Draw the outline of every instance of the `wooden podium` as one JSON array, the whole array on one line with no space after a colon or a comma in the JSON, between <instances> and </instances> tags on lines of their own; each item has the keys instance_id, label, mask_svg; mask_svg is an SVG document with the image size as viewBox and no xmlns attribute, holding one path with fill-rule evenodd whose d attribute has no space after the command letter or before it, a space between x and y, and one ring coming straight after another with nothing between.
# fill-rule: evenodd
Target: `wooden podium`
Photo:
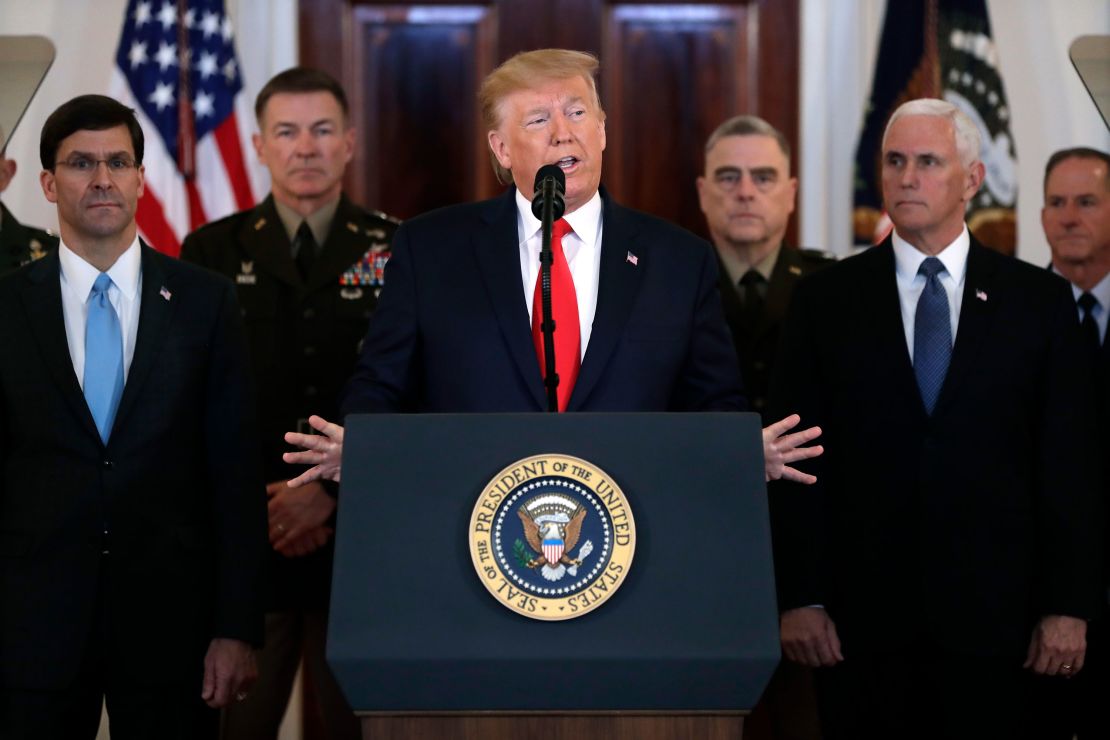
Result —
<instances>
[{"instance_id":1,"label":"wooden podium","mask_svg":"<svg viewBox=\"0 0 1110 740\"><path fill-rule=\"evenodd\" d=\"M488 713L469 713L458 715L386 715L362 718L363 739L369 740L596 740L741 740L743 719L741 715L667 714L556 714L534 713L523 715L512 715Z\"/></svg>"},{"instance_id":2,"label":"wooden podium","mask_svg":"<svg viewBox=\"0 0 1110 740\"><path fill-rule=\"evenodd\" d=\"M372 415L347 418L327 653L329 663L369 738L483 739L684 738L740 738L744 714L758 699L777 664L780 654L759 417L753 414L494 414L486 415ZM603 470L622 490L636 522L636 551L621 587L596 609L574 619L541 622L510 611L487 591L472 564L468 532L475 504L497 473L517 460L548 453L581 458Z\"/></svg>"}]
</instances>

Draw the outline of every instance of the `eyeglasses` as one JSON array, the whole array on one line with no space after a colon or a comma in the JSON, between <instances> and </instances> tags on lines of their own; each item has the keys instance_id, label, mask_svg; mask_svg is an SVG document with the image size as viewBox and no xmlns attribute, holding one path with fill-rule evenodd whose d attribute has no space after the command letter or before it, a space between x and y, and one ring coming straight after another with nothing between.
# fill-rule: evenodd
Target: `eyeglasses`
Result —
<instances>
[{"instance_id":1,"label":"eyeglasses","mask_svg":"<svg viewBox=\"0 0 1110 740\"><path fill-rule=\"evenodd\" d=\"M130 157L125 155L110 157L106 159L97 159L81 156L73 156L66 160L56 162L56 166L60 165L82 176L92 176L97 170L101 162L105 164L111 176L122 176L139 165Z\"/></svg>"}]
</instances>

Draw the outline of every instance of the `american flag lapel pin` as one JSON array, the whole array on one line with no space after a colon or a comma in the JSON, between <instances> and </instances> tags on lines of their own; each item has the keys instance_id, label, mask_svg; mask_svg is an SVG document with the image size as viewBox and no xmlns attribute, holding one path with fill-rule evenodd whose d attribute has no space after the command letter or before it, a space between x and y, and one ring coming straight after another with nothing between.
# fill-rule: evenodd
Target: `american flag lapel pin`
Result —
<instances>
[{"instance_id":1,"label":"american flag lapel pin","mask_svg":"<svg viewBox=\"0 0 1110 740\"><path fill-rule=\"evenodd\" d=\"M638 256L634 254L630 251L626 251L626 262L631 264L634 266L638 266Z\"/></svg>"},{"instance_id":2,"label":"american flag lapel pin","mask_svg":"<svg viewBox=\"0 0 1110 740\"><path fill-rule=\"evenodd\" d=\"M170 291L163 285L160 289L159 293L164 300L169 301L172 295Z\"/></svg>"},{"instance_id":3,"label":"american flag lapel pin","mask_svg":"<svg viewBox=\"0 0 1110 740\"><path fill-rule=\"evenodd\" d=\"M975 294L976 298L981 301L986 302L988 299L987 293L980 289L976 289Z\"/></svg>"}]
</instances>

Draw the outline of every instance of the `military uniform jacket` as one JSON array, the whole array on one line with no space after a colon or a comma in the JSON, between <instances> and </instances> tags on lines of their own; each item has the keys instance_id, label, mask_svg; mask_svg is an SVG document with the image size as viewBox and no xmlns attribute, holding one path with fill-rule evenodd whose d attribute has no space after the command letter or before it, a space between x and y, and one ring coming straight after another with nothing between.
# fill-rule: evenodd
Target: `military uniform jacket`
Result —
<instances>
[{"instance_id":1,"label":"military uniform jacket","mask_svg":"<svg viewBox=\"0 0 1110 740\"><path fill-rule=\"evenodd\" d=\"M397 221L381 213L364 210L343 196L307 280L301 278L291 254L290 242L271 196L255 208L237 213L202 227L185 239L181 258L211 268L235 281L248 339L253 377L257 386L263 472L268 482L292 478L304 469L283 463L280 455L289 448L283 441L284 432L306 428L306 418L314 412L332 420L338 418L337 397L352 371L377 298ZM290 606L322 607L326 605L332 549L330 545L302 558L285 558L274 552L275 587L270 609L281 610Z\"/></svg>"},{"instance_id":2,"label":"military uniform jacket","mask_svg":"<svg viewBox=\"0 0 1110 740\"><path fill-rule=\"evenodd\" d=\"M58 237L40 229L21 224L4 205L0 203L0 256L0 274L6 273L43 256L57 248L59 241Z\"/></svg>"},{"instance_id":3,"label":"military uniform jacket","mask_svg":"<svg viewBox=\"0 0 1110 740\"><path fill-rule=\"evenodd\" d=\"M719 287L723 309L733 338L739 360L745 389L751 401L753 410L764 414L768 396L774 362L778 347L780 330L795 286L802 277L834 263L835 259L821 251L791 248L783 245L773 268L762 311L756 316L745 316L738 291L724 265L719 263ZM775 421L764 418L764 423Z\"/></svg>"}]
</instances>

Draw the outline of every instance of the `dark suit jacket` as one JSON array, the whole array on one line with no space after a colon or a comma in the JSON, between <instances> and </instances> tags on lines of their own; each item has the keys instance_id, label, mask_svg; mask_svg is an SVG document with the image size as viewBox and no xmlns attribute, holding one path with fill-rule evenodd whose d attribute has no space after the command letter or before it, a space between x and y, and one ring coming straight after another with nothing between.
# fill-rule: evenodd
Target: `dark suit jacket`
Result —
<instances>
[{"instance_id":1,"label":"dark suit jacket","mask_svg":"<svg viewBox=\"0 0 1110 740\"><path fill-rule=\"evenodd\" d=\"M547 407L540 369L533 345L521 277L514 189L486 202L448 207L408 221L397 232L384 288L354 376L346 389L342 413L383 411L458 412L542 411ZM665 221L618 206L603 190L603 231L597 305L591 338L567 409L572 411L740 410L744 407L734 349L721 313L714 252L707 243Z\"/></svg>"},{"instance_id":2,"label":"dark suit jacket","mask_svg":"<svg viewBox=\"0 0 1110 740\"><path fill-rule=\"evenodd\" d=\"M367 211L342 196L326 238L306 280L302 279L292 257L290 243L271 196L255 207L209 224L189 235L182 244L182 259L208 267L235 281L248 341L252 380L257 391L261 463L266 482L292 478L305 468L284 464L281 454L291 448L284 443L283 433L299 428L312 412L330 419L338 415L338 397L353 368L382 284L380 269L390 255L390 241L398 223L380 213ZM327 608L333 547L330 543L306 556L287 558L275 552L271 556L272 591L267 608L276 611Z\"/></svg>"},{"instance_id":3,"label":"dark suit jacket","mask_svg":"<svg viewBox=\"0 0 1110 740\"><path fill-rule=\"evenodd\" d=\"M740 364L744 387L754 410L762 414L766 411L766 406L781 329L793 291L798 281L805 276L834 263L834 259L819 251L792 248L782 245L771 274L763 307L758 316L745 317L738 290L724 266L719 264L719 288L726 320L733 338ZM764 415L764 424L776 421Z\"/></svg>"},{"instance_id":4,"label":"dark suit jacket","mask_svg":"<svg viewBox=\"0 0 1110 740\"><path fill-rule=\"evenodd\" d=\"M1090 618L1098 605L1101 534L1089 367L1084 359L1074 304L1065 281L1038 268L987 250L972 238L956 341L945 384L932 418L924 412L906 345L890 241L803 280L797 288L785 329L771 407L800 411L803 425L821 425L826 453L812 468L820 479L814 487L786 484L771 500L781 610L822 603L838 626L846 657L854 651L879 651L922 639L961 653L1023 658L1035 620L1048 613Z\"/></svg>"},{"instance_id":5,"label":"dark suit jacket","mask_svg":"<svg viewBox=\"0 0 1110 740\"><path fill-rule=\"evenodd\" d=\"M0 626L0 679L9 687L52 689L65 687L73 679L88 648L100 603L110 617L106 650L116 677L149 683L198 676L206 645L214 636L259 642L262 634L261 580L266 550L265 497L255 464L241 322L232 287L227 281L143 247L140 319L134 355L109 442L102 444L74 372L66 340L56 252L0 280L0 330L6 350L0 354Z\"/></svg>"}]
</instances>

